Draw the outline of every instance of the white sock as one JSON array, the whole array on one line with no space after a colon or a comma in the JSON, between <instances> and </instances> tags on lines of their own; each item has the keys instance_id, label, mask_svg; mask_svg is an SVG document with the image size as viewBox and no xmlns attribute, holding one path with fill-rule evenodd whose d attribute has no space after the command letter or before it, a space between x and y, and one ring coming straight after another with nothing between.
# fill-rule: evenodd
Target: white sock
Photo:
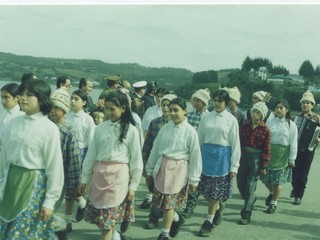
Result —
<instances>
[{"instance_id":1,"label":"white sock","mask_svg":"<svg viewBox=\"0 0 320 240\"><path fill-rule=\"evenodd\" d=\"M146 196L146 198L150 203L152 200L153 194L152 193L148 193Z\"/></svg>"},{"instance_id":2,"label":"white sock","mask_svg":"<svg viewBox=\"0 0 320 240\"><path fill-rule=\"evenodd\" d=\"M162 228L161 230L161 234L165 235L167 238L169 235L169 233L170 229L166 229Z\"/></svg>"},{"instance_id":3,"label":"white sock","mask_svg":"<svg viewBox=\"0 0 320 240\"><path fill-rule=\"evenodd\" d=\"M67 224L72 222L72 214L70 215L66 215L65 213L64 217L64 221L65 220Z\"/></svg>"},{"instance_id":4,"label":"white sock","mask_svg":"<svg viewBox=\"0 0 320 240\"><path fill-rule=\"evenodd\" d=\"M173 220L174 222L178 222L179 220L179 216L176 211L175 213L174 211L174 215Z\"/></svg>"},{"instance_id":5,"label":"white sock","mask_svg":"<svg viewBox=\"0 0 320 240\"><path fill-rule=\"evenodd\" d=\"M277 206L277 200L273 201L275 200L271 200L271 204L273 204Z\"/></svg>"},{"instance_id":6,"label":"white sock","mask_svg":"<svg viewBox=\"0 0 320 240\"><path fill-rule=\"evenodd\" d=\"M211 223L212 223L215 215L213 215L207 214L207 216L206 220L207 220Z\"/></svg>"},{"instance_id":7,"label":"white sock","mask_svg":"<svg viewBox=\"0 0 320 240\"><path fill-rule=\"evenodd\" d=\"M121 236L120 236L119 232L117 232L114 228L112 236L112 240L121 240Z\"/></svg>"},{"instance_id":8,"label":"white sock","mask_svg":"<svg viewBox=\"0 0 320 240\"><path fill-rule=\"evenodd\" d=\"M79 202L77 202L78 207L82 209L85 208L86 204L86 201L82 196L81 199Z\"/></svg>"}]
</instances>

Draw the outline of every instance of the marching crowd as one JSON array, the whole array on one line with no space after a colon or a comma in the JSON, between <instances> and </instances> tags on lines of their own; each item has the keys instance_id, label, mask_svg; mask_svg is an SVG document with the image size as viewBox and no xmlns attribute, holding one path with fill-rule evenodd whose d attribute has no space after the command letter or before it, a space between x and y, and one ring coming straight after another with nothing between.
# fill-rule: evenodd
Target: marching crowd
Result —
<instances>
[{"instance_id":1,"label":"marching crowd","mask_svg":"<svg viewBox=\"0 0 320 240\"><path fill-rule=\"evenodd\" d=\"M57 88L52 92L49 83L38 79L34 73L27 73L22 76L21 84L11 83L1 87L2 104L4 109L0 115L0 239L53 239L55 234L60 240L67 239L67 233L72 231L73 209L77 205L76 220L96 224L100 231L102 239L112 240L126 239L124 235L131 223L135 221L134 204L135 194L143 174L149 191L140 207L150 210L145 229L158 229L159 218L163 218L158 240L164 240L176 237L185 220L192 217L200 193L207 201L207 213L199 230L199 237L209 237L215 225L219 225L226 202L232 195L234 177L244 203L240 213L239 224L244 225L250 224L256 197L257 182L261 180L270 193L266 198L266 213L272 214L276 213L282 185L289 181L292 185L291 196L295 205L301 205L316 147L320 143L319 131L311 126L320 126L320 117L312 111L316 103L312 94L308 89L300 99L301 114L292 119L289 103L284 99L276 100L270 111L266 104L272 98L269 92L259 91L252 93L252 106L247 112L239 108L241 95L238 87L224 88L210 93L210 89L197 89L190 98L192 109L187 108L186 100L158 86L156 82L139 81L132 85L117 75L107 77L107 88L102 91L95 104L90 95L94 82L86 77L80 80L78 89L71 93L71 80L63 76L57 79ZM63 219L55 214L64 200L65 206ZM120 232L115 230L115 223L121 223ZM309 141L306 148L301 142Z\"/></svg>"}]
</instances>

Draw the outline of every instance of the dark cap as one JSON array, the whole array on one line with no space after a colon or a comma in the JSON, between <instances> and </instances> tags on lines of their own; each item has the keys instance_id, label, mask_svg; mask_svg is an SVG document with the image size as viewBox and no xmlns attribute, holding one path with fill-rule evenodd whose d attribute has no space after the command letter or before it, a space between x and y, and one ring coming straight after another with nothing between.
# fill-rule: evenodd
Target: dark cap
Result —
<instances>
[{"instance_id":1,"label":"dark cap","mask_svg":"<svg viewBox=\"0 0 320 240\"><path fill-rule=\"evenodd\" d=\"M106 80L111 81L112 81L116 82L121 80L121 75L115 75L113 76L108 76L106 79Z\"/></svg>"}]
</instances>

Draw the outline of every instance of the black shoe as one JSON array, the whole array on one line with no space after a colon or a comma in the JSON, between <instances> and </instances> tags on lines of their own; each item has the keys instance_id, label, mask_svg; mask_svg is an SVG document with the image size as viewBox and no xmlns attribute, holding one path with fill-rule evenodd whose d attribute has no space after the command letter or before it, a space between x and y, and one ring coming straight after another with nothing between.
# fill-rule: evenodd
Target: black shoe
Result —
<instances>
[{"instance_id":1,"label":"black shoe","mask_svg":"<svg viewBox=\"0 0 320 240\"><path fill-rule=\"evenodd\" d=\"M293 203L295 205L300 205L301 203L301 198L297 198L299 197L295 198L295 199Z\"/></svg>"},{"instance_id":2,"label":"black shoe","mask_svg":"<svg viewBox=\"0 0 320 240\"><path fill-rule=\"evenodd\" d=\"M223 212L225 208L225 203L221 202L219 202L219 208L216 212L214 217L213 222L214 225L218 225L222 222Z\"/></svg>"},{"instance_id":3,"label":"black shoe","mask_svg":"<svg viewBox=\"0 0 320 240\"><path fill-rule=\"evenodd\" d=\"M65 230L63 231L59 231L55 232L55 234L59 240L68 240L67 235L67 231Z\"/></svg>"},{"instance_id":4,"label":"black shoe","mask_svg":"<svg viewBox=\"0 0 320 240\"><path fill-rule=\"evenodd\" d=\"M140 207L140 208L145 209L149 209L151 206L151 201L149 201L146 197L141 204Z\"/></svg>"},{"instance_id":5,"label":"black shoe","mask_svg":"<svg viewBox=\"0 0 320 240\"><path fill-rule=\"evenodd\" d=\"M277 206L274 204L270 204L266 212L269 214L274 214L276 211Z\"/></svg>"},{"instance_id":6,"label":"black shoe","mask_svg":"<svg viewBox=\"0 0 320 240\"><path fill-rule=\"evenodd\" d=\"M78 222L83 220L85 216L85 214L86 208L82 208L78 207L76 215L76 219Z\"/></svg>"},{"instance_id":7,"label":"black shoe","mask_svg":"<svg viewBox=\"0 0 320 240\"><path fill-rule=\"evenodd\" d=\"M72 232L72 223L67 223L66 228L67 233L68 232Z\"/></svg>"},{"instance_id":8,"label":"black shoe","mask_svg":"<svg viewBox=\"0 0 320 240\"><path fill-rule=\"evenodd\" d=\"M294 194L294 190L292 190L290 194L290 198L294 198L296 196Z\"/></svg>"},{"instance_id":9,"label":"black shoe","mask_svg":"<svg viewBox=\"0 0 320 240\"><path fill-rule=\"evenodd\" d=\"M162 234L160 234L157 239L158 240L168 240L169 238Z\"/></svg>"},{"instance_id":10,"label":"black shoe","mask_svg":"<svg viewBox=\"0 0 320 240\"><path fill-rule=\"evenodd\" d=\"M130 225L131 222L127 221L128 220L123 220L121 224L120 229L121 233L125 233L128 229Z\"/></svg>"},{"instance_id":11,"label":"black shoe","mask_svg":"<svg viewBox=\"0 0 320 240\"><path fill-rule=\"evenodd\" d=\"M199 235L202 237L208 237L210 236L213 229L213 224L211 223L207 220L205 220L201 227L200 232L199 230Z\"/></svg>"},{"instance_id":12,"label":"black shoe","mask_svg":"<svg viewBox=\"0 0 320 240\"><path fill-rule=\"evenodd\" d=\"M193 215L193 209L191 208L187 208L183 211L182 216L186 219L190 219Z\"/></svg>"},{"instance_id":13,"label":"black shoe","mask_svg":"<svg viewBox=\"0 0 320 240\"><path fill-rule=\"evenodd\" d=\"M246 225L250 224L251 220L252 219L248 218L242 217L239 222L240 225Z\"/></svg>"},{"instance_id":14,"label":"black shoe","mask_svg":"<svg viewBox=\"0 0 320 240\"><path fill-rule=\"evenodd\" d=\"M173 221L171 226L170 229L169 236L173 238L176 237L179 232L180 227L182 226L185 221L182 215L179 214L179 221L175 222L176 221Z\"/></svg>"},{"instance_id":15,"label":"black shoe","mask_svg":"<svg viewBox=\"0 0 320 240\"><path fill-rule=\"evenodd\" d=\"M272 200L273 195L272 194L268 194L270 195L266 198L265 205L268 206L269 206Z\"/></svg>"},{"instance_id":16,"label":"black shoe","mask_svg":"<svg viewBox=\"0 0 320 240\"><path fill-rule=\"evenodd\" d=\"M149 220L149 222L143 227L146 229L154 229L158 227L158 221L153 221Z\"/></svg>"}]
</instances>

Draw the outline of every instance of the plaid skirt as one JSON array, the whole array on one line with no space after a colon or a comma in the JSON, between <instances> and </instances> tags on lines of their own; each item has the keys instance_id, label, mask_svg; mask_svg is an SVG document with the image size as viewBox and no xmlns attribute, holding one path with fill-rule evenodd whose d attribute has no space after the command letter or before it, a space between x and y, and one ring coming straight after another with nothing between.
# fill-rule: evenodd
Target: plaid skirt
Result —
<instances>
[{"instance_id":1,"label":"plaid skirt","mask_svg":"<svg viewBox=\"0 0 320 240\"><path fill-rule=\"evenodd\" d=\"M200 182L198 186L198 190L200 193L204 195L205 199L209 200L210 199L218 199L224 201L232 197L233 182L232 181L229 174L227 176L219 177L215 177L207 176L202 174L200 180Z\"/></svg>"},{"instance_id":2,"label":"plaid skirt","mask_svg":"<svg viewBox=\"0 0 320 240\"><path fill-rule=\"evenodd\" d=\"M115 224L118 222L122 222L123 220L131 222L135 222L135 218L134 213L135 213L134 206L134 201L129 202L125 200L120 206L103 209L98 209L93 206L89 199L87 201L85 220L89 223L97 225L99 229L104 230L109 230L113 229Z\"/></svg>"}]
</instances>

